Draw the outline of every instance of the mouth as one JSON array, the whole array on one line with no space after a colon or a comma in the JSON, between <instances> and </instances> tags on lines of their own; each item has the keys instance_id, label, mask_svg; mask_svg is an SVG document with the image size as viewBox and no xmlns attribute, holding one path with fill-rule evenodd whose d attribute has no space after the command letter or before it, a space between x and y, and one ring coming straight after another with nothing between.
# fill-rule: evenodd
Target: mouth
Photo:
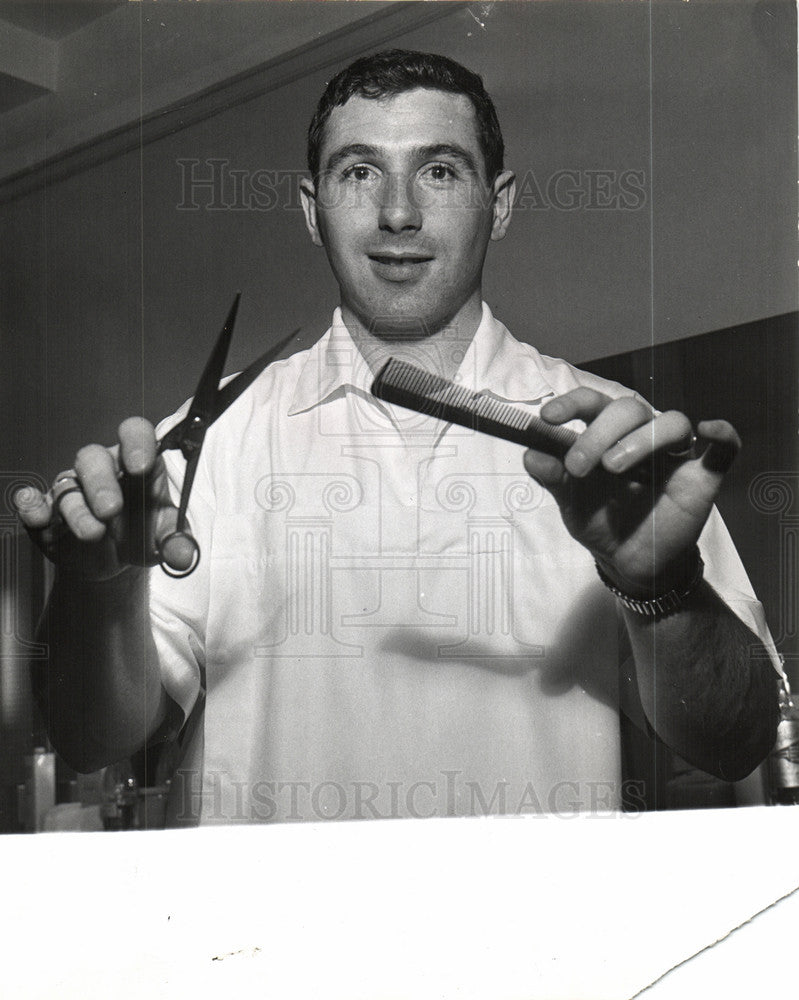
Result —
<instances>
[{"instance_id":1,"label":"mouth","mask_svg":"<svg viewBox=\"0 0 799 1000\"><path fill-rule=\"evenodd\" d=\"M430 256L417 254L401 254L389 253L383 254L371 253L367 255L371 261L390 267L398 267L426 263L434 259Z\"/></svg>"},{"instance_id":2,"label":"mouth","mask_svg":"<svg viewBox=\"0 0 799 1000\"><path fill-rule=\"evenodd\" d=\"M427 255L412 253L369 253L367 255L374 273L381 280L393 283L415 284L427 273L428 267L434 258Z\"/></svg>"}]
</instances>

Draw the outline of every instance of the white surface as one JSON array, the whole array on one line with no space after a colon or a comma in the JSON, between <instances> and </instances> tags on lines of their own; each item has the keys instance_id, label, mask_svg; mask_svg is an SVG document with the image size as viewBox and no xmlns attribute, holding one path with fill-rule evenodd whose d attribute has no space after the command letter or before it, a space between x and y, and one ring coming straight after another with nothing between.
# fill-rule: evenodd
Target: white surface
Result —
<instances>
[{"instance_id":1,"label":"white surface","mask_svg":"<svg viewBox=\"0 0 799 1000\"><path fill-rule=\"evenodd\" d=\"M799 809L754 809L656 816L382 822L144 834L85 834L7 838L3 854L4 994L22 1000L57 996L78 998L224 996L382 998L516 998L554 1000L633 997L668 970L720 938L799 884L795 844ZM777 990L791 969L790 931L799 910L793 897L663 979L644 994L657 999L706 995L694 977L708 967L715 995L750 997L767 983ZM742 941L756 952L741 968Z\"/></svg>"},{"instance_id":2,"label":"white surface","mask_svg":"<svg viewBox=\"0 0 799 1000\"><path fill-rule=\"evenodd\" d=\"M799 982L796 975L795 958L799 933L799 889L755 916L720 942L671 971L642 994L645 1000L683 1000L687 998L707 996L722 996L727 1000L750 1000L754 996L794 997L799 991Z\"/></svg>"}]
</instances>

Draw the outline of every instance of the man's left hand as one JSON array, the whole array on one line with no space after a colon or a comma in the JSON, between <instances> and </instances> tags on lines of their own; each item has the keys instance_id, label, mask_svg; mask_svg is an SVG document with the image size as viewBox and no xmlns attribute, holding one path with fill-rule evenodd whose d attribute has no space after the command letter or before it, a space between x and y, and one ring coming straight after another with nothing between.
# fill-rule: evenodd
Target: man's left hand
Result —
<instances>
[{"instance_id":1,"label":"man's left hand","mask_svg":"<svg viewBox=\"0 0 799 1000\"><path fill-rule=\"evenodd\" d=\"M685 557L692 552L718 494L722 480L742 445L732 425L720 420L699 422L696 441L690 422L684 414L671 410L656 416L646 404L631 395L615 399L582 386L545 404L539 415L550 424L562 424L578 418L587 425L562 461L531 449L524 454L526 471L554 495L569 533L591 552L619 588L635 597L665 592L684 581Z\"/></svg>"}]
</instances>

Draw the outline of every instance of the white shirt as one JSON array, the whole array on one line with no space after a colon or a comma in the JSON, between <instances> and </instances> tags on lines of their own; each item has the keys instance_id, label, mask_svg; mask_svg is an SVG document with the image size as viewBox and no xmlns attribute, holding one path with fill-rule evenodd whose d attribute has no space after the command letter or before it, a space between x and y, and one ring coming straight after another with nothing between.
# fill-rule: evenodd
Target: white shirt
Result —
<instances>
[{"instance_id":1,"label":"white shirt","mask_svg":"<svg viewBox=\"0 0 799 1000\"><path fill-rule=\"evenodd\" d=\"M370 396L371 375L337 311L331 327L314 348L272 365L208 431L193 491L188 518L201 547L200 565L191 577L172 581L157 567L151 574L151 608L165 689L188 716L203 689L206 707L187 744L172 806L172 821L215 823L615 809L621 803L619 704L628 702L632 666L626 636L614 599L598 579L591 555L566 533L553 498L523 471L521 447L382 403ZM481 324L458 369L457 382L536 411L546 399L586 383L614 396L630 392L515 341L484 304ZM720 518L715 510L700 541L708 580L740 618L769 643L763 615ZM182 478L182 459L170 452L167 459L176 496Z\"/></svg>"}]
</instances>

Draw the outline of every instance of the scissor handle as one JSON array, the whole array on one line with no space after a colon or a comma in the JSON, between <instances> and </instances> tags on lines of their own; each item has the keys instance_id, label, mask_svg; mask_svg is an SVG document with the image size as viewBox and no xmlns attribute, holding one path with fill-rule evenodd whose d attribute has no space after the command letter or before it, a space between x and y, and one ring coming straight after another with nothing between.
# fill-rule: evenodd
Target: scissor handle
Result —
<instances>
[{"instance_id":1,"label":"scissor handle","mask_svg":"<svg viewBox=\"0 0 799 1000\"><path fill-rule=\"evenodd\" d=\"M175 530L158 541L157 548L161 568L169 576L175 578L184 578L192 573L200 561L200 549L199 545L192 535L186 530Z\"/></svg>"}]
</instances>

